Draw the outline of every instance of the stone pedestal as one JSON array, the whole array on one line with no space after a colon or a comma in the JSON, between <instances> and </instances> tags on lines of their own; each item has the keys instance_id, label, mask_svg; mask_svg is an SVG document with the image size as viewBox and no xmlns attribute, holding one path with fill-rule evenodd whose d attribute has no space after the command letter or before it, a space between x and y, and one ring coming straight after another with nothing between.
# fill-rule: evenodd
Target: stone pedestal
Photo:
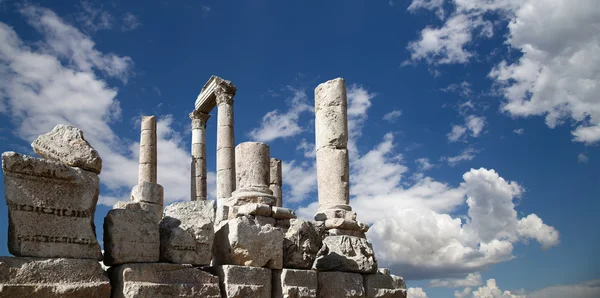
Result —
<instances>
[{"instance_id":1,"label":"stone pedestal","mask_svg":"<svg viewBox=\"0 0 600 298\"><path fill-rule=\"evenodd\" d=\"M189 114L192 121L192 146L191 151L192 155L191 174L191 201L200 200L207 200L207 186L206 177L207 173L206 168L206 125L209 118L209 114L198 111L195 111Z\"/></svg>"},{"instance_id":2,"label":"stone pedestal","mask_svg":"<svg viewBox=\"0 0 600 298\"><path fill-rule=\"evenodd\" d=\"M273 282L272 295L273 298L313 298L317 297L317 287L318 283L317 272L310 270L285 269L281 270L273 270L272 275Z\"/></svg>"},{"instance_id":3,"label":"stone pedestal","mask_svg":"<svg viewBox=\"0 0 600 298\"><path fill-rule=\"evenodd\" d=\"M281 160L274 158L270 158L270 185L269 187L276 199L275 207L282 207L282 167Z\"/></svg>"},{"instance_id":4,"label":"stone pedestal","mask_svg":"<svg viewBox=\"0 0 600 298\"><path fill-rule=\"evenodd\" d=\"M116 298L175 297L196 297L217 298L221 298L218 277L203 271L190 265L186 265L163 263L154 263L152 264L127 264L111 267L109 273L113 288L111 297Z\"/></svg>"},{"instance_id":5,"label":"stone pedestal","mask_svg":"<svg viewBox=\"0 0 600 298\"><path fill-rule=\"evenodd\" d=\"M323 244L317 255L316 259L313 265L313 270L324 271L338 271L364 273L373 273L377 272L377 263L372 246L366 239L350 236L328 236L323 240Z\"/></svg>"},{"instance_id":6,"label":"stone pedestal","mask_svg":"<svg viewBox=\"0 0 600 298\"><path fill-rule=\"evenodd\" d=\"M256 298L272 298L271 270L264 268L242 266L224 265L222 266L215 266L210 268L211 272L219 277L222 298L245 298L249 297Z\"/></svg>"},{"instance_id":7,"label":"stone pedestal","mask_svg":"<svg viewBox=\"0 0 600 298\"><path fill-rule=\"evenodd\" d=\"M210 264L214 237L214 231L213 227L215 217L216 201L195 201L189 202L174 203L164 209L164 216L160 224L160 246L161 260L173 263L199 265L206 265Z\"/></svg>"},{"instance_id":8,"label":"stone pedestal","mask_svg":"<svg viewBox=\"0 0 600 298\"><path fill-rule=\"evenodd\" d=\"M268 145L263 143L251 142L244 142L236 146L236 191L233 192L232 197L227 204L231 206L237 206L249 203L258 203L272 206L276 204L276 199L269 188L270 162L270 151Z\"/></svg>"},{"instance_id":9,"label":"stone pedestal","mask_svg":"<svg viewBox=\"0 0 600 298\"><path fill-rule=\"evenodd\" d=\"M10 253L16 256L82 258L101 260L102 256L95 233L94 216L99 193L99 180L97 174L77 168L70 167L58 162L39 159L11 152L4 152L2 156L2 166L4 173L4 181L6 201L8 208L8 248Z\"/></svg>"},{"instance_id":10,"label":"stone pedestal","mask_svg":"<svg viewBox=\"0 0 600 298\"><path fill-rule=\"evenodd\" d=\"M318 288L317 297L322 298L342 297L355 298L362 298L366 297L363 282L363 278L361 274L340 272L318 272Z\"/></svg>"},{"instance_id":11,"label":"stone pedestal","mask_svg":"<svg viewBox=\"0 0 600 298\"><path fill-rule=\"evenodd\" d=\"M94 298L109 298L111 289L109 281L101 267L97 261L89 259L51 259L29 258L0 257L0 297L62 298L75 298L79 297Z\"/></svg>"}]
</instances>

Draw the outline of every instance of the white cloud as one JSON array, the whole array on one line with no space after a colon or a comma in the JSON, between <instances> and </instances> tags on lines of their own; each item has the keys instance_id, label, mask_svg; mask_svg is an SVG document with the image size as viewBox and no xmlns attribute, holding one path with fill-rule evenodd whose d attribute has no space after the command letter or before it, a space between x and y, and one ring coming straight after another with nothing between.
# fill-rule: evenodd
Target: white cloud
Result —
<instances>
[{"instance_id":1,"label":"white cloud","mask_svg":"<svg viewBox=\"0 0 600 298\"><path fill-rule=\"evenodd\" d=\"M416 288L408 288L407 291L407 298L425 298L429 297L427 295L422 288L418 287Z\"/></svg>"},{"instance_id":2,"label":"white cloud","mask_svg":"<svg viewBox=\"0 0 600 298\"><path fill-rule=\"evenodd\" d=\"M553 247L559 243L559 236L557 231L552 227L544 224L542 220L535 214L531 214L526 217L519 220L517 230L519 236L525 239L534 239L541 244L543 249L547 249Z\"/></svg>"},{"instance_id":3,"label":"white cloud","mask_svg":"<svg viewBox=\"0 0 600 298\"><path fill-rule=\"evenodd\" d=\"M577 159L579 163L587 163L589 162L589 158L586 154L582 153L579 153Z\"/></svg>"},{"instance_id":4,"label":"white cloud","mask_svg":"<svg viewBox=\"0 0 600 298\"><path fill-rule=\"evenodd\" d=\"M283 161L282 164L283 191L284 189L283 203L290 202L300 202L309 198L308 195L316 190L317 183L315 162L301 162L293 160L289 162ZM312 217L314 213L313 214L308 217Z\"/></svg>"},{"instance_id":5,"label":"white cloud","mask_svg":"<svg viewBox=\"0 0 600 298\"><path fill-rule=\"evenodd\" d=\"M124 31L130 31L134 30L138 28L142 25L137 16L131 13L127 13L123 15L122 19L122 23L121 30Z\"/></svg>"},{"instance_id":6,"label":"white cloud","mask_svg":"<svg viewBox=\"0 0 600 298\"><path fill-rule=\"evenodd\" d=\"M600 297L600 279L596 279L575 284L567 285L556 285L544 288L533 292L527 295L528 298L560 298L564 297L577 298L595 298Z\"/></svg>"},{"instance_id":7,"label":"white cloud","mask_svg":"<svg viewBox=\"0 0 600 298\"><path fill-rule=\"evenodd\" d=\"M384 115L382 119L388 122L393 123L402 115L402 111L400 110L392 110L392 111Z\"/></svg>"},{"instance_id":8,"label":"white cloud","mask_svg":"<svg viewBox=\"0 0 600 298\"><path fill-rule=\"evenodd\" d=\"M422 172L433 168L436 166L433 164L431 164L428 158L419 158L415 160L415 162L418 166L418 171Z\"/></svg>"},{"instance_id":9,"label":"white cloud","mask_svg":"<svg viewBox=\"0 0 600 298\"><path fill-rule=\"evenodd\" d=\"M307 103L307 96L305 90L288 87L289 90L293 93L292 97L288 99L289 109L286 113L282 113L278 110L271 111L264 115L260 127L252 130L249 134L249 136L260 142L268 142L280 138L286 138L294 136L304 131L304 130L298 123L300 115L304 112L312 111L314 109L309 105Z\"/></svg>"},{"instance_id":10,"label":"white cloud","mask_svg":"<svg viewBox=\"0 0 600 298\"><path fill-rule=\"evenodd\" d=\"M443 20L445 15L444 9L443 8L444 0L413 0L409 7L406 9L412 12L414 12L420 9L423 9L434 10L436 14L439 18Z\"/></svg>"},{"instance_id":11,"label":"white cloud","mask_svg":"<svg viewBox=\"0 0 600 298\"><path fill-rule=\"evenodd\" d=\"M514 295L509 291L501 291L498 287L495 279L488 279L485 286L479 288L472 293L474 298L525 298L525 296Z\"/></svg>"},{"instance_id":12,"label":"white cloud","mask_svg":"<svg viewBox=\"0 0 600 298\"><path fill-rule=\"evenodd\" d=\"M514 129L513 132L518 135L523 135L524 133L524 129L522 128L517 128L519 129Z\"/></svg>"},{"instance_id":13,"label":"white cloud","mask_svg":"<svg viewBox=\"0 0 600 298\"><path fill-rule=\"evenodd\" d=\"M467 134L468 132L471 137L475 138L480 136L486 124L485 117L481 117L473 115L469 115L465 117L465 125L453 125L451 131L447 135L449 142L456 142L460 140L466 141Z\"/></svg>"},{"instance_id":14,"label":"white cloud","mask_svg":"<svg viewBox=\"0 0 600 298\"><path fill-rule=\"evenodd\" d=\"M463 138L465 135L467 131L467 127L460 125L453 125L451 131L447 135L449 141L451 142L455 142Z\"/></svg>"},{"instance_id":15,"label":"white cloud","mask_svg":"<svg viewBox=\"0 0 600 298\"><path fill-rule=\"evenodd\" d=\"M452 288L467 287L471 287L480 286L482 283L482 278L480 273L476 272L477 273L469 273L466 277L462 278L437 279L430 280L429 285L431 287L441 287Z\"/></svg>"},{"instance_id":16,"label":"white cloud","mask_svg":"<svg viewBox=\"0 0 600 298\"><path fill-rule=\"evenodd\" d=\"M465 298L469 296L471 294L472 290L470 287L466 287L468 288L465 288L461 291L455 291L454 293L454 297L457 298Z\"/></svg>"},{"instance_id":17,"label":"white cloud","mask_svg":"<svg viewBox=\"0 0 600 298\"><path fill-rule=\"evenodd\" d=\"M462 97L467 98L471 97L473 93L470 82L464 81L459 84L451 84L446 87L441 89L442 91L447 92L451 92L460 94Z\"/></svg>"},{"instance_id":18,"label":"white cloud","mask_svg":"<svg viewBox=\"0 0 600 298\"><path fill-rule=\"evenodd\" d=\"M81 12L78 13L76 17L77 21L84 27L85 31L92 34L100 30L104 30L112 28L114 22L114 18L108 12L96 7L91 3L83 1L85 2L81 2Z\"/></svg>"},{"instance_id":19,"label":"white cloud","mask_svg":"<svg viewBox=\"0 0 600 298\"><path fill-rule=\"evenodd\" d=\"M446 157L442 157L441 160L443 161L447 161L448 165L452 167L464 161L470 161L474 159L475 158L475 154L480 152L472 147L467 147L467 148L463 150L460 154L456 156Z\"/></svg>"}]
</instances>

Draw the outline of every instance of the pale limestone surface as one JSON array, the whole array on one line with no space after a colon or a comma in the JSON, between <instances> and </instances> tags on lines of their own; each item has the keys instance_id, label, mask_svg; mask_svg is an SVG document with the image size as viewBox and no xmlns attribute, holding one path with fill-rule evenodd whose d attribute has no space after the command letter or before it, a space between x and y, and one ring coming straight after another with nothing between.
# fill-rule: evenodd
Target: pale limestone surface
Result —
<instances>
[{"instance_id":1,"label":"pale limestone surface","mask_svg":"<svg viewBox=\"0 0 600 298\"><path fill-rule=\"evenodd\" d=\"M215 91L215 100L218 107L217 118L217 163L216 161L217 175L216 183L217 185L217 200L229 198L236 187L235 149L234 134L234 121L233 98L235 94L235 87L230 83L221 85Z\"/></svg>"},{"instance_id":2,"label":"pale limestone surface","mask_svg":"<svg viewBox=\"0 0 600 298\"><path fill-rule=\"evenodd\" d=\"M229 218L234 218L238 214L246 215L250 215L267 216L267 217L271 216L272 212L271 206L264 204L253 203L250 203L234 208L231 209L237 209L237 213L236 214L232 214L230 210L230 215L234 216Z\"/></svg>"},{"instance_id":3,"label":"pale limestone surface","mask_svg":"<svg viewBox=\"0 0 600 298\"><path fill-rule=\"evenodd\" d=\"M109 298L111 288L107 277L97 261L89 259L51 259L29 258L0 257L0 297L65 298L77 298L81 297L92 298Z\"/></svg>"},{"instance_id":4,"label":"pale limestone surface","mask_svg":"<svg viewBox=\"0 0 600 298\"><path fill-rule=\"evenodd\" d=\"M297 217L294 210L288 208L278 207L272 207L272 217L278 220L287 219L293 219Z\"/></svg>"},{"instance_id":5,"label":"pale limestone surface","mask_svg":"<svg viewBox=\"0 0 600 298\"><path fill-rule=\"evenodd\" d=\"M342 209L324 209L326 210L321 210L316 213L314 219L317 221L324 221L328 219L341 218L343 219L356 220L356 212Z\"/></svg>"},{"instance_id":6,"label":"pale limestone surface","mask_svg":"<svg viewBox=\"0 0 600 298\"><path fill-rule=\"evenodd\" d=\"M227 204L231 206L238 205L242 205L248 203L258 203L272 205L276 205L276 199L269 188L270 162L270 151L268 145L263 143L251 142L245 142L237 145L235 150L236 170L236 189L232 194L232 198L228 200Z\"/></svg>"},{"instance_id":7,"label":"pale limestone surface","mask_svg":"<svg viewBox=\"0 0 600 298\"><path fill-rule=\"evenodd\" d=\"M163 212L163 206L161 205L142 202L135 202L131 201L127 202L122 201L118 201L113 207L113 209L127 209L127 206L132 204L138 206L143 210L153 215L156 222L157 223L159 223L162 218Z\"/></svg>"},{"instance_id":8,"label":"pale limestone surface","mask_svg":"<svg viewBox=\"0 0 600 298\"><path fill-rule=\"evenodd\" d=\"M143 182L150 182L157 183L157 146L156 123L156 116L142 116L141 123L140 148L139 157L139 165L138 184L143 184Z\"/></svg>"},{"instance_id":9,"label":"pale limestone surface","mask_svg":"<svg viewBox=\"0 0 600 298\"><path fill-rule=\"evenodd\" d=\"M95 173L77 168L71 167L59 162L35 158L13 152L4 152L2 156L2 166L4 173L4 181L6 201L8 208L8 246L9 252L16 256L82 258L101 260L102 256L95 233L94 216L99 193L99 178Z\"/></svg>"},{"instance_id":10,"label":"pale limestone surface","mask_svg":"<svg viewBox=\"0 0 600 298\"><path fill-rule=\"evenodd\" d=\"M366 240L366 236L364 232L358 231L341 229L337 229L333 228L334 229L328 229L327 232L327 236L341 236L345 235L348 236L352 236L360 238L365 238Z\"/></svg>"},{"instance_id":11,"label":"pale limestone surface","mask_svg":"<svg viewBox=\"0 0 600 298\"><path fill-rule=\"evenodd\" d=\"M362 275L357 273L335 272L318 272L318 286L317 297L322 298L344 297L351 298L362 298L366 297L363 285L363 279Z\"/></svg>"},{"instance_id":12,"label":"pale limestone surface","mask_svg":"<svg viewBox=\"0 0 600 298\"><path fill-rule=\"evenodd\" d=\"M299 219L290 219L290 225L284 236L283 249L283 263L285 268L310 269L315 261L317 253L321 247L324 231L324 227L313 222Z\"/></svg>"},{"instance_id":13,"label":"pale limestone surface","mask_svg":"<svg viewBox=\"0 0 600 298\"><path fill-rule=\"evenodd\" d=\"M328 236L323 240L323 244L318 253L312 268L319 271L338 271L364 273L373 273L377 272L377 263L372 246L366 239L352 236Z\"/></svg>"},{"instance_id":14,"label":"pale limestone surface","mask_svg":"<svg viewBox=\"0 0 600 298\"><path fill-rule=\"evenodd\" d=\"M406 298L406 289L401 287L397 286L398 285L389 273L389 270L383 272L382 273L380 269L378 273L372 274L363 274L363 281L367 298Z\"/></svg>"},{"instance_id":15,"label":"pale limestone surface","mask_svg":"<svg viewBox=\"0 0 600 298\"><path fill-rule=\"evenodd\" d=\"M326 229L342 229L347 230L358 231L366 233L370 227L369 225L358 221L354 220L339 218L332 219L328 219L324 221Z\"/></svg>"},{"instance_id":16,"label":"pale limestone surface","mask_svg":"<svg viewBox=\"0 0 600 298\"><path fill-rule=\"evenodd\" d=\"M317 272L310 270L286 269L280 270L273 270L272 275L273 284L272 293L272 298L313 298L317 297L317 287L318 283Z\"/></svg>"},{"instance_id":17,"label":"pale limestone surface","mask_svg":"<svg viewBox=\"0 0 600 298\"><path fill-rule=\"evenodd\" d=\"M228 265L210 267L211 272L219 277L222 298L272 298L272 283L271 285L272 274L270 269L254 267L229 265Z\"/></svg>"},{"instance_id":18,"label":"pale limestone surface","mask_svg":"<svg viewBox=\"0 0 600 298\"><path fill-rule=\"evenodd\" d=\"M337 149L330 147L324 147L318 149L316 153L317 170L318 192L319 211L330 209L342 209L351 210L349 203L349 170L348 149Z\"/></svg>"},{"instance_id":19,"label":"pale limestone surface","mask_svg":"<svg viewBox=\"0 0 600 298\"><path fill-rule=\"evenodd\" d=\"M97 152L85 139L82 131L75 127L67 125L59 124L50 132L39 136L31 145L34 151L39 155L46 159L58 161L73 167L81 168L99 174L102 168L102 160Z\"/></svg>"},{"instance_id":20,"label":"pale limestone surface","mask_svg":"<svg viewBox=\"0 0 600 298\"><path fill-rule=\"evenodd\" d=\"M213 248L213 263L217 265L236 265L260 267L264 267L274 269L281 269L283 265L283 233L271 224L267 224L261 223L260 217L242 215L228 221L219 227L215 234L215 242ZM265 217L272 220L274 225L274 219Z\"/></svg>"},{"instance_id":21,"label":"pale limestone surface","mask_svg":"<svg viewBox=\"0 0 600 298\"><path fill-rule=\"evenodd\" d=\"M104 220L104 263L109 266L126 263L141 262L158 262L160 254L160 246L159 227L154 214L146 211L141 208L140 203L130 203L125 206L125 209L116 209L110 210Z\"/></svg>"},{"instance_id":22,"label":"pale limestone surface","mask_svg":"<svg viewBox=\"0 0 600 298\"><path fill-rule=\"evenodd\" d=\"M283 195L282 188L280 185L274 184L270 184L269 188L271 191L276 200L274 206L281 207L282 205L282 197Z\"/></svg>"},{"instance_id":23,"label":"pale limestone surface","mask_svg":"<svg viewBox=\"0 0 600 298\"><path fill-rule=\"evenodd\" d=\"M316 141L315 146L317 151L323 147L330 146L334 148L347 148L348 136L347 111L347 106L346 85L343 78L337 78L321 84L315 89L315 125Z\"/></svg>"},{"instance_id":24,"label":"pale limestone surface","mask_svg":"<svg viewBox=\"0 0 600 298\"><path fill-rule=\"evenodd\" d=\"M190 114L190 118L192 121L192 140L191 153L192 157L191 172L191 201L200 200L207 200L207 186L206 179L207 175L206 166L206 125L210 115L196 110Z\"/></svg>"},{"instance_id":25,"label":"pale limestone surface","mask_svg":"<svg viewBox=\"0 0 600 298\"><path fill-rule=\"evenodd\" d=\"M162 207L164 203L164 188L160 184L149 182L143 182L142 184L136 185L132 188L131 195L131 200L135 202L142 202L160 205Z\"/></svg>"},{"instance_id":26,"label":"pale limestone surface","mask_svg":"<svg viewBox=\"0 0 600 298\"><path fill-rule=\"evenodd\" d=\"M109 272L113 288L113 293L112 298L141 298L150 297L157 298L180 297L194 297L217 298L221 298L218 277L188 265L161 263L139 263L135 264L126 264L110 267Z\"/></svg>"},{"instance_id":27,"label":"pale limestone surface","mask_svg":"<svg viewBox=\"0 0 600 298\"><path fill-rule=\"evenodd\" d=\"M276 202L275 206L282 207L282 167L281 160L275 158L271 158L270 161L270 183L269 187L273 194L276 198Z\"/></svg>"},{"instance_id":28,"label":"pale limestone surface","mask_svg":"<svg viewBox=\"0 0 600 298\"><path fill-rule=\"evenodd\" d=\"M214 235L214 225L216 205L216 201L199 201L174 203L164 209L164 216L160 224L160 250L161 260L179 264L208 265L211 260Z\"/></svg>"}]
</instances>

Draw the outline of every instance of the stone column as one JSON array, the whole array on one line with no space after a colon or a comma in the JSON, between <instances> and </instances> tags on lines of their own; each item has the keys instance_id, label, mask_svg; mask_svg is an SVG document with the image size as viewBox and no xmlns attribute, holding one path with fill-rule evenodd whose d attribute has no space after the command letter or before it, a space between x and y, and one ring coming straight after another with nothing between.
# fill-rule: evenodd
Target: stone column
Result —
<instances>
[{"instance_id":1,"label":"stone column","mask_svg":"<svg viewBox=\"0 0 600 298\"><path fill-rule=\"evenodd\" d=\"M196 110L190 114L190 118L192 121L192 144L191 153L192 157L191 170L191 201L202 200L207 200L206 165L206 123L210 116L210 115Z\"/></svg>"},{"instance_id":2,"label":"stone column","mask_svg":"<svg viewBox=\"0 0 600 298\"><path fill-rule=\"evenodd\" d=\"M271 206L275 205L276 201L269 187L270 165L270 150L267 144L254 142L245 142L237 145L235 150L236 172L236 189L233 193L232 199L228 202L232 206L239 206L248 203L254 203L265 204Z\"/></svg>"},{"instance_id":3,"label":"stone column","mask_svg":"<svg viewBox=\"0 0 600 298\"><path fill-rule=\"evenodd\" d=\"M281 160L274 158L270 158L270 185L269 187L273 193L277 200L275 206L278 207L282 207L282 173Z\"/></svg>"},{"instance_id":4,"label":"stone column","mask_svg":"<svg viewBox=\"0 0 600 298\"><path fill-rule=\"evenodd\" d=\"M216 99L216 103L218 108L217 147L217 161L216 165L217 169L216 179L217 187L217 198L220 202L224 199L230 198L232 193L235 189L235 157L234 134L234 126L233 97L236 91L228 91L224 89L215 91Z\"/></svg>"},{"instance_id":5,"label":"stone column","mask_svg":"<svg viewBox=\"0 0 600 298\"><path fill-rule=\"evenodd\" d=\"M139 161L139 169L138 184L140 185L146 182L157 183L157 149L156 120L156 116L142 116L141 125L141 129Z\"/></svg>"},{"instance_id":6,"label":"stone column","mask_svg":"<svg viewBox=\"0 0 600 298\"><path fill-rule=\"evenodd\" d=\"M316 156L319 211L334 209L350 211L349 200L349 163L347 145L348 137L346 83L341 77L321 84L315 89L315 102Z\"/></svg>"}]
</instances>

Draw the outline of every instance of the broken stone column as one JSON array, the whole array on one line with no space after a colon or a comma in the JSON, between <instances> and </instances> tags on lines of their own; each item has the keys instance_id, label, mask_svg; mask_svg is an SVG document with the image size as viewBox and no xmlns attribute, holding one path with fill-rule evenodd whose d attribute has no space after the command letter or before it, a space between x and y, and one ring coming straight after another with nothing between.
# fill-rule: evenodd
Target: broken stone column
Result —
<instances>
[{"instance_id":1,"label":"broken stone column","mask_svg":"<svg viewBox=\"0 0 600 298\"><path fill-rule=\"evenodd\" d=\"M212 253L214 234L214 229L213 227L215 218L216 202L203 200L199 201L174 203L166 207L164 212L164 216L160 224L160 243L161 247L160 252L162 261L181 264L190 264L198 266L210 264Z\"/></svg>"},{"instance_id":2,"label":"broken stone column","mask_svg":"<svg viewBox=\"0 0 600 298\"><path fill-rule=\"evenodd\" d=\"M94 215L99 193L99 179L96 173L76 168L54 161L35 158L13 152L4 152L2 156L2 166L4 173L4 181L6 201L8 208L8 248L10 253L16 256L41 257L87 258L98 260L102 260L102 254L95 234Z\"/></svg>"},{"instance_id":3,"label":"broken stone column","mask_svg":"<svg viewBox=\"0 0 600 298\"><path fill-rule=\"evenodd\" d=\"M275 206L278 207L282 207L282 169L281 160L274 158L270 158L270 185L269 187L273 193L277 200Z\"/></svg>"},{"instance_id":4,"label":"broken stone column","mask_svg":"<svg viewBox=\"0 0 600 298\"><path fill-rule=\"evenodd\" d=\"M191 172L191 201L202 200L207 200L207 186L206 177L207 173L206 166L206 125L210 115L196 110L189 115L192 121L192 144L191 153L192 157Z\"/></svg>"},{"instance_id":5,"label":"broken stone column","mask_svg":"<svg viewBox=\"0 0 600 298\"><path fill-rule=\"evenodd\" d=\"M109 271L113 289L111 297L116 298L169 297L195 297L220 298L219 280L217 276L212 275L190 265L160 263L138 264L127 264L111 267Z\"/></svg>"},{"instance_id":6,"label":"broken stone column","mask_svg":"<svg viewBox=\"0 0 600 298\"><path fill-rule=\"evenodd\" d=\"M317 297L317 287L318 283L317 272L310 270L284 269L280 270L273 270L272 275L273 284L272 293L272 298L310 298Z\"/></svg>"},{"instance_id":7,"label":"broken stone column","mask_svg":"<svg viewBox=\"0 0 600 298\"><path fill-rule=\"evenodd\" d=\"M111 286L99 262L89 259L66 259L62 258L52 259L28 258L0 257L0 297L20 297L43 298L75 297L98 298L110 298Z\"/></svg>"},{"instance_id":8,"label":"broken stone column","mask_svg":"<svg viewBox=\"0 0 600 298\"><path fill-rule=\"evenodd\" d=\"M156 116L142 116L141 125L140 147L139 162L139 167L138 184L143 184L143 182L148 182L157 183L157 149L156 120Z\"/></svg>"},{"instance_id":9,"label":"broken stone column","mask_svg":"<svg viewBox=\"0 0 600 298\"><path fill-rule=\"evenodd\" d=\"M228 202L228 206L240 206L249 203L254 203L272 206L276 203L276 199L269 188L270 164L270 153L269 146L263 143L253 142L245 142L237 145L235 150L236 158L236 190L233 192L232 197Z\"/></svg>"},{"instance_id":10,"label":"broken stone column","mask_svg":"<svg viewBox=\"0 0 600 298\"><path fill-rule=\"evenodd\" d=\"M221 201L225 199L230 198L236 186L235 159L234 130L234 119L233 100L236 90L233 84L225 87L222 86L215 91L215 98L218 110L217 129L217 161L216 165L217 169L216 177L217 187L217 199Z\"/></svg>"},{"instance_id":11,"label":"broken stone column","mask_svg":"<svg viewBox=\"0 0 600 298\"><path fill-rule=\"evenodd\" d=\"M363 286L363 279L362 274L341 272L318 272L318 286L317 297L322 298L340 297L357 298L365 298L365 290Z\"/></svg>"},{"instance_id":12,"label":"broken stone column","mask_svg":"<svg viewBox=\"0 0 600 298\"><path fill-rule=\"evenodd\" d=\"M245 298L249 297L260 298L272 298L271 270L264 268L242 266L226 265L221 266L214 266L209 269L212 273L218 276L220 285L221 294L223 298Z\"/></svg>"}]
</instances>

